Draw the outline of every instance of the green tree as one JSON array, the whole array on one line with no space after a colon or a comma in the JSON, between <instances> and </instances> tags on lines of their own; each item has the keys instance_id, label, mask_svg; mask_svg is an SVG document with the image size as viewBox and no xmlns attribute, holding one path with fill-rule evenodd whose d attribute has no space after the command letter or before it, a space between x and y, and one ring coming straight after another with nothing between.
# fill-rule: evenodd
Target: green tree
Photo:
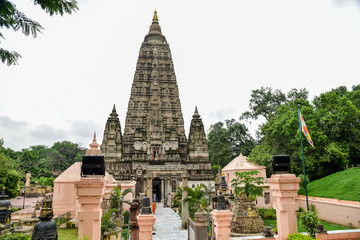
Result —
<instances>
[{"instance_id":1,"label":"green tree","mask_svg":"<svg viewBox=\"0 0 360 240\"><path fill-rule=\"evenodd\" d=\"M18 193L18 189L17 185L19 180L20 180L20 176L14 169L13 171L13 166L11 162L12 161L11 159L0 152L0 165L2 166L0 169L0 188L1 190L4 186L6 188L6 192L10 199L11 198L15 198Z\"/></svg>"},{"instance_id":2,"label":"green tree","mask_svg":"<svg viewBox=\"0 0 360 240\"><path fill-rule=\"evenodd\" d=\"M179 212L181 208L182 194L183 190L182 187L179 186L176 190L174 196L173 202L172 203L172 207L179 207Z\"/></svg>"},{"instance_id":3,"label":"green tree","mask_svg":"<svg viewBox=\"0 0 360 240\"><path fill-rule=\"evenodd\" d=\"M259 116L263 116L268 121L271 114L275 114L280 106L288 102L296 99L300 99L307 100L308 96L308 92L305 88L301 89L296 89L294 88L286 94L279 90L278 89L274 90L270 87L262 87L259 89L252 90L249 106L250 110L242 114L241 119L258 119Z\"/></svg>"},{"instance_id":4,"label":"green tree","mask_svg":"<svg viewBox=\"0 0 360 240\"><path fill-rule=\"evenodd\" d=\"M101 235L102 239L104 239L104 235L105 233L114 234L117 236L117 232L116 230L117 226L116 223L112 217L113 213L119 210L116 208L111 208L104 214L103 215L101 219Z\"/></svg>"},{"instance_id":5,"label":"green tree","mask_svg":"<svg viewBox=\"0 0 360 240\"><path fill-rule=\"evenodd\" d=\"M277 90L273 91L271 87L262 87L259 89L252 90L250 101L249 105L250 111L245 112L242 116L242 118L247 118L258 119L259 116L263 116L264 118L268 120L269 119L269 115L275 113L277 109L280 105L285 103L287 99L285 94L279 90Z\"/></svg>"},{"instance_id":6,"label":"green tree","mask_svg":"<svg viewBox=\"0 0 360 240\"><path fill-rule=\"evenodd\" d=\"M267 166L267 172L269 173L270 167L271 155L291 155L291 172L297 175L303 173L298 114L298 109L300 108L315 145L315 150L304 140L304 148L306 169L307 175L311 181L345 169L346 167L360 163L360 86L353 86L352 90L348 91L346 87L340 87L315 97L312 103L306 100L306 93L288 94L287 102L283 104L276 109L276 114L268 114L268 121L261 126L261 144L254 149L249 156L249 160Z\"/></svg>"},{"instance_id":7,"label":"green tree","mask_svg":"<svg viewBox=\"0 0 360 240\"><path fill-rule=\"evenodd\" d=\"M250 200L255 200L257 196L262 196L263 194L263 188L259 185L261 185L265 182L263 182L264 177L254 177L259 173L256 169L252 171L240 172L235 172L235 176L236 178L231 181L234 188L234 194L236 197L240 197L242 193L243 194Z\"/></svg>"},{"instance_id":8,"label":"green tree","mask_svg":"<svg viewBox=\"0 0 360 240\"><path fill-rule=\"evenodd\" d=\"M209 156L212 164L219 164L223 167L227 165L230 161L236 157L241 153L245 155L249 154L255 145L255 141L249 133L247 127L243 123L237 122L234 118L229 120L225 120L225 123L221 122L218 122L210 126L210 130L208 134Z\"/></svg>"},{"instance_id":9,"label":"green tree","mask_svg":"<svg viewBox=\"0 0 360 240\"><path fill-rule=\"evenodd\" d=\"M210 190L203 184L202 184L194 188L186 187L185 188L186 192L187 190L188 196L188 197L184 199L184 203L188 203L189 211L189 215L193 220L195 215L201 204L204 208L205 209L208 203L206 196L207 191L209 194Z\"/></svg>"},{"instance_id":10,"label":"green tree","mask_svg":"<svg viewBox=\"0 0 360 240\"><path fill-rule=\"evenodd\" d=\"M21 152L21 154L18 160L19 161L18 163L22 173L25 176L26 173L31 173L32 175L32 177L38 177L40 168L39 170L38 166L39 160L39 156L38 152L33 150L23 149Z\"/></svg>"},{"instance_id":11,"label":"green tree","mask_svg":"<svg viewBox=\"0 0 360 240\"><path fill-rule=\"evenodd\" d=\"M20 179L20 174L15 170L10 170L7 175L5 184L6 190L6 194L9 195L9 198L15 198L19 193L18 183Z\"/></svg>"},{"instance_id":12,"label":"green tree","mask_svg":"<svg viewBox=\"0 0 360 240\"><path fill-rule=\"evenodd\" d=\"M39 23L29 18L22 12L17 9L15 4L11 1L7 0L0 0L0 29L5 29L3 28L10 29L16 31L21 30L25 36L31 35L34 37L44 29ZM44 10L51 16L55 14L60 14L61 16L65 13L70 14L78 9L77 2L74 0L66 1L68 0L33 0L34 5L38 5ZM14 51L9 51L0 47L0 58L3 63L7 62L7 65L17 64L17 60L22 56L20 54ZM3 34L0 31L0 38L4 38Z\"/></svg>"},{"instance_id":13,"label":"green tree","mask_svg":"<svg viewBox=\"0 0 360 240\"><path fill-rule=\"evenodd\" d=\"M119 218L120 214L120 208L121 198L124 198L127 194L131 193L132 195L132 190L130 189L126 189L123 191L121 190L121 186L117 186L112 189L110 197L110 208L114 209L115 207L116 209L117 215ZM131 202L124 200L123 199L123 203L125 203L131 205Z\"/></svg>"},{"instance_id":14,"label":"green tree","mask_svg":"<svg viewBox=\"0 0 360 240\"><path fill-rule=\"evenodd\" d=\"M50 169L56 170L63 171L70 167L73 163L81 161L82 156L85 154L85 148L80 147L78 144L70 142L71 141L63 141L61 142L55 142L51 148L45 152L46 156L47 159L48 157L48 162Z\"/></svg>"},{"instance_id":15,"label":"green tree","mask_svg":"<svg viewBox=\"0 0 360 240\"><path fill-rule=\"evenodd\" d=\"M272 156L275 155L274 149L270 147L267 143L268 142L264 142L258 145L253 149L248 157L248 161L253 162L259 165L264 166L266 167L266 171L267 177L270 177L271 173Z\"/></svg>"},{"instance_id":16,"label":"green tree","mask_svg":"<svg viewBox=\"0 0 360 240\"><path fill-rule=\"evenodd\" d=\"M13 198L17 195L19 190L17 185L19 180L20 180L20 174L15 170L14 170L16 166L15 160L8 156L13 155L15 156L17 154L11 154L15 152L8 148L6 150L3 146L3 142L4 143L2 139L0 139L0 167L1 165L0 172L0 188L1 190L4 186L6 189L6 193L10 196L8 197Z\"/></svg>"}]
</instances>

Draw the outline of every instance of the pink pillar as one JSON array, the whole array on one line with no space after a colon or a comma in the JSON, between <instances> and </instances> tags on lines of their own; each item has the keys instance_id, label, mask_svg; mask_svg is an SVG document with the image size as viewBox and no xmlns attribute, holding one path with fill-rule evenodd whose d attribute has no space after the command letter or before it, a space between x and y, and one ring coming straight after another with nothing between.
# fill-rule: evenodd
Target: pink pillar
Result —
<instances>
[{"instance_id":1,"label":"pink pillar","mask_svg":"<svg viewBox=\"0 0 360 240\"><path fill-rule=\"evenodd\" d=\"M278 240L286 240L289 234L298 232L297 225L297 221L296 212L298 209L298 203L295 202L295 199L298 195L299 183L301 179L296 177L294 174L275 174L268 180L272 194L276 199L272 206L276 209L277 218Z\"/></svg>"},{"instance_id":2,"label":"pink pillar","mask_svg":"<svg viewBox=\"0 0 360 240\"><path fill-rule=\"evenodd\" d=\"M230 210L216 210L216 209L211 212L214 224L214 229L215 239L220 240L229 240L230 238L230 222L232 218L233 214Z\"/></svg>"},{"instance_id":3,"label":"pink pillar","mask_svg":"<svg viewBox=\"0 0 360 240\"><path fill-rule=\"evenodd\" d=\"M152 234L153 226L155 222L156 218L153 214L139 214L137 217L137 219L139 227L139 239L144 240L152 240Z\"/></svg>"},{"instance_id":4,"label":"pink pillar","mask_svg":"<svg viewBox=\"0 0 360 240\"><path fill-rule=\"evenodd\" d=\"M84 235L90 237L90 240L100 240L101 230L101 221L102 213L100 205L102 201L102 198L105 192L105 182L103 178L82 178L77 182L75 184L77 192L77 196L80 207L78 213L78 219L79 223L78 232L78 238L82 239Z\"/></svg>"}]
</instances>

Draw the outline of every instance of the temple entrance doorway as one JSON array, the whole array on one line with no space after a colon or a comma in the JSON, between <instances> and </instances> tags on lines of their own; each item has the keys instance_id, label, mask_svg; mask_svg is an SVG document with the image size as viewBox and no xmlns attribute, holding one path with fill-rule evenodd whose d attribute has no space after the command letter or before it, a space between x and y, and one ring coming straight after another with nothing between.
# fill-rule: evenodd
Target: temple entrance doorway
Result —
<instances>
[{"instance_id":1,"label":"temple entrance doorway","mask_svg":"<svg viewBox=\"0 0 360 240\"><path fill-rule=\"evenodd\" d=\"M152 200L156 202L160 202L161 200L161 180L158 178L154 178L152 181L152 186L153 184L152 189L153 189Z\"/></svg>"}]
</instances>

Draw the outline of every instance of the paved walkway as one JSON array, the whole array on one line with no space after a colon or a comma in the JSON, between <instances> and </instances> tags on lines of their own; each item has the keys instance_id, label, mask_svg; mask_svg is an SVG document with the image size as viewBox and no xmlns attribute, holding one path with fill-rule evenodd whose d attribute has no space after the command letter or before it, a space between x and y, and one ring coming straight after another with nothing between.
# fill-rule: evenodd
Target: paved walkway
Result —
<instances>
[{"instance_id":1,"label":"paved walkway","mask_svg":"<svg viewBox=\"0 0 360 240\"><path fill-rule=\"evenodd\" d=\"M156 220L154 226L154 231L155 235L153 235L153 240L187 240L187 230L180 230L181 226L181 220L178 214L175 212L170 208L163 208L163 204L161 203L156 203L156 214L155 212Z\"/></svg>"}]
</instances>

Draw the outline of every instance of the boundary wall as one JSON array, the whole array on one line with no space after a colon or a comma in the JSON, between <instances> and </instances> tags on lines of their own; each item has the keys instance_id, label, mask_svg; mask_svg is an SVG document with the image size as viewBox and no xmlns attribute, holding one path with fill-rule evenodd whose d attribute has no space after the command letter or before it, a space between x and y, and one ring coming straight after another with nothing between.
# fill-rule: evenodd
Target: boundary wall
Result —
<instances>
[{"instance_id":1,"label":"boundary wall","mask_svg":"<svg viewBox=\"0 0 360 240\"><path fill-rule=\"evenodd\" d=\"M308 197L309 205L313 203L318 211L319 218L323 220L328 221L347 226L351 225L355 228L360 228L360 202L334 199L327 198L313 197ZM304 196L300 195L296 198L296 202L302 207L306 210L306 197Z\"/></svg>"},{"instance_id":2,"label":"boundary wall","mask_svg":"<svg viewBox=\"0 0 360 240\"><path fill-rule=\"evenodd\" d=\"M327 232L329 233L325 234L316 235L316 239L325 240L356 240L360 239L360 229L353 229L351 230L343 230L329 231ZM277 235L274 236L276 237L270 238L266 238L262 236L258 236L256 237L252 236L246 237L231 237L230 240L255 240L259 239L272 240L277 240ZM306 235L308 234L303 234Z\"/></svg>"}]
</instances>

